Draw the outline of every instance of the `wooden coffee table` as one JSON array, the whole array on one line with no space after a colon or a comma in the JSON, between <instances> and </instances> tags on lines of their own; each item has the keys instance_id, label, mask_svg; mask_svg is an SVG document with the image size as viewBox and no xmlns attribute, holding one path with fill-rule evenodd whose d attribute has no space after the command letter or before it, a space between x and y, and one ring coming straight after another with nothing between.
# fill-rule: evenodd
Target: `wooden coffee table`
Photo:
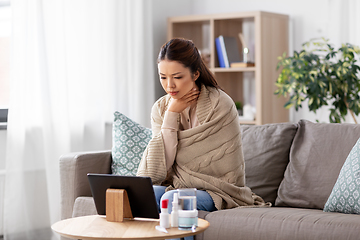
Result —
<instances>
[{"instance_id":1,"label":"wooden coffee table","mask_svg":"<svg viewBox=\"0 0 360 240\"><path fill-rule=\"evenodd\" d=\"M171 228L167 229L168 233L161 232L155 229L155 225L159 225L159 219L136 218L132 220L126 220L123 222L110 222L106 220L106 216L98 215L92 215L90 216L79 217L62 220L52 225L52 230L64 237L75 239L91 240L98 239L123 239L133 240L136 239L162 239L181 238L198 234L206 230L210 224L205 220L198 218L198 227L193 231L178 230L178 228Z\"/></svg>"}]
</instances>

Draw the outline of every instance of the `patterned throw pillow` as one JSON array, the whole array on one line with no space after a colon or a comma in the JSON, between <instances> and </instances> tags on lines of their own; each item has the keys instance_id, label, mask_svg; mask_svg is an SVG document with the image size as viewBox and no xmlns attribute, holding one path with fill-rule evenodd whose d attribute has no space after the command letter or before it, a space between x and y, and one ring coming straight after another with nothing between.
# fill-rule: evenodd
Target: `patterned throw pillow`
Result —
<instances>
[{"instance_id":1,"label":"patterned throw pillow","mask_svg":"<svg viewBox=\"0 0 360 240\"><path fill-rule=\"evenodd\" d=\"M151 138L152 134L151 130L138 124L119 112L115 112L114 115L113 131L112 135L113 139L112 156L112 164L111 168L113 174L131 176L135 176L143 153L147 145Z\"/></svg>"},{"instance_id":2,"label":"patterned throw pillow","mask_svg":"<svg viewBox=\"0 0 360 240\"><path fill-rule=\"evenodd\" d=\"M341 170L337 180L329 197L324 207L324 212L335 212L360 214L360 137L349 154Z\"/></svg>"}]
</instances>

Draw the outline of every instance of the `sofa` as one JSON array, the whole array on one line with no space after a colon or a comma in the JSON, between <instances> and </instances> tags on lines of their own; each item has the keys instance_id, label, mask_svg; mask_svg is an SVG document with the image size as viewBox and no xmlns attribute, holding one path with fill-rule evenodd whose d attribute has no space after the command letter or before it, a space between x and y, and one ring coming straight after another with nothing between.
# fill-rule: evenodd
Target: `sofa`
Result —
<instances>
[{"instance_id":1,"label":"sofa","mask_svg":"<svg viewBox=\"0 0 360 240\"><path fill-rule=\"evenodd\" d=\"M351 160L349 153L353 151L360 136L360 125L351 124L316 123L301 119L298 123L285 123L269 124L258 126L245 125L241 126L244 157L245 161L246 185L267 202L271 202L273 207L243 207L212 212L199 211L199 217L209 221L210 226L204 233L197 235L195 239L250 239L289 239L294 240L299 239L360 239L360 215L333 211L322 211L327 203L330 195L344 199L339 192L333 193L335 184L347 185L345 180L342 184L338 179L339 175L343 170L345 161ZM112 151L76 153L71 153L60 157L61 197L61 219L72 217L97 214L87 178L87 173L111 173ZM353 167L354 171L359 171L353 180L360 182L360 171ZM355 206L360 205L360 198L355 197ZM360 188L356 185L355 193ZM332 200L335 205L340 205Z\"/></svg>"}]
</instances>

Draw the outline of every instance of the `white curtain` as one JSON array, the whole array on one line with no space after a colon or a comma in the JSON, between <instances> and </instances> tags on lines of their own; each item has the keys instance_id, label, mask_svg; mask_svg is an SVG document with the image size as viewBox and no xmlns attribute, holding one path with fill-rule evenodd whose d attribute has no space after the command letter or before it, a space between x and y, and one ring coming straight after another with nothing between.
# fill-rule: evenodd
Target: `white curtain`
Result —
<instances>
[{"instance_id":1,"label":"white curtain","mask_svg":"<svg viewBox=\"0 0 360 240\"><path fill-rule=\"evenodd\" d=\"M60 219L60 204L59 157L63 154L76 151L101 150L105 149L105 124L112 121L112 115L115 110L120 111L142 124L149 126L150 109L154 101L154 81L151 24L151 2L144 0L12 0L13 21L10 100L8 121L4 215L4 235L6 240L20 232L28 233L37 229L47 228Z\"/></svg>"}]
</instances>

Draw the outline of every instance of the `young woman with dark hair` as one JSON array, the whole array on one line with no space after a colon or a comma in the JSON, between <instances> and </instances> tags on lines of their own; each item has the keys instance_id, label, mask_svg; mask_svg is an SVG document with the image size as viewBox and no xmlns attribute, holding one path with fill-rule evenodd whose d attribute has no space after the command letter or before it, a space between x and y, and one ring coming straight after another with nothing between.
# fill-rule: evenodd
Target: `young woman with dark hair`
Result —
<instances>
[{"instance_id":1,"label":"young woman with dark hair","mask_svg":"<svg viewBox=\"0 0 360 240\"><path fill-rule=\"evenodd\" d=\"M172 203L172 197L175 189L184 188L197 188L197 206L198 210L212 211L250 205L261 205L266 206L262 198L254 194L245 184L245 171L238 114L233 100L219 87L213 75L202 60L199 52L192 41L184 39L175 38L163 45L158 56L158 68L161 84L167 94L161 98L153 105L151 119L153 136L144 153L138 171L138 176L150 176L153 182L155 194L159 205L161 199L168 199ZM168 205L171 211L171 204Z\"/></svg>"},{"instance_id":2,"label":"young woman with dark hair","mask_svg":"<svg viewBox=\"0 0 360 240\"><path fill-rule=\"evenodd\" d=\"M216 80L211 72L203 62L198 50L192 41L184 39L175 38L166 43L161 49L157 60L158 64L162 61L166 60L169 61L175 61L180 63L184 65L184 67L189 68L190 72L193 74L199 71L199 78L196 82L197 86L201 89L201 84L215 88L219 88Z\"/></svg>"}]
</instances>

